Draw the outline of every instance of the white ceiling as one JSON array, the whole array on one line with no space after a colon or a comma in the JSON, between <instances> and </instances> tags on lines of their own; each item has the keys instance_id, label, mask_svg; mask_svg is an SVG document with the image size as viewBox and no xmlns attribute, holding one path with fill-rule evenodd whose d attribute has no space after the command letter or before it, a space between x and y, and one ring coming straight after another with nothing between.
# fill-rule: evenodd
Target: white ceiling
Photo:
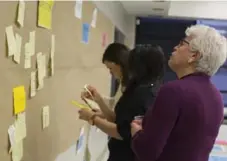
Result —
<instances>
[{"instance_id":1,"label":"white ceiling","mask_svg":"<svg viewBox=\"0 0 227 161\"><path fill-rule=\"evenodd\" d=\"M147 16L152 15L163 16L167 16L170 5L171 2L169 1L120 1L123 6L128 13L129 14L139 16Z\"/></svg>"}]
</instances>

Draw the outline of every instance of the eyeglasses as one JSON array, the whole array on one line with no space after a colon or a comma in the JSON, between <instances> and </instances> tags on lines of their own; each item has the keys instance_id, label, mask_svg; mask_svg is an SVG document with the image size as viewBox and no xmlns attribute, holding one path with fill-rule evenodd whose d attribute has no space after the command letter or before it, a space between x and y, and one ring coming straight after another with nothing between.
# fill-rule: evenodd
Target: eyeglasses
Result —
<instances>
[{"instance_id":1,"label":"eyeglasses","mask_svg":"<svg viewBox=\"0 0 227 161\"><path fill-rule=\"evenodd\" d=\"M183 39L179 42L179 46L183 46L185 44L189 45L190 42L184 39Z\"/></svg>"}]
</instances>

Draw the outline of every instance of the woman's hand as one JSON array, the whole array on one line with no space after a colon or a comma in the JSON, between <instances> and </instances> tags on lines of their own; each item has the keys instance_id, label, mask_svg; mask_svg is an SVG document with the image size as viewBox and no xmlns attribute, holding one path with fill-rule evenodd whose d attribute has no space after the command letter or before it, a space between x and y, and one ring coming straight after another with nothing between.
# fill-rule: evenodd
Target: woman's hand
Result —
<instances>
[{"instance_id":1,"label":"woman's hand","mask_svg":"<svg viewBox=\"0 0 227 161\"><path fill-rule=\"evenodd\" d=\"M131 124L131 132L132 138L138 131L142 130L142 120L134 120Z\"/></svg>"},{"instance_id":2,"label":"woman's hand","mask_svg":"<svg viewBox=\"0 0 227 161\"><path fill-rule=\"evenodd\" d=\"M91 117L96 113L92 111L92 110L84 108L84 109L79 110L78 114L79 112L79 119L86 120L84 121L88 121L92 118Z\"/></svg>"},{"instance_id":3,"label":"woman's hand","mask_svg":"<svg viewBox=\"0 0 227 161\"><path fill-rule=\"evenodd\" d=\"M87 89L91 92L89 92L85 90L82 92L81 93L81 98L84 99L89 99L94 101L97 102L103 98L101 96L95 88L89 85L88 84Z\"/></svg>"},{"instance_id":4,"label":"woman's hand","mask_svg":"<svg viewBox=\"0 0 227 161\"><path fill-rule=\"evenodd\" d=\"M104 114L103 113L100 109L93 109L93 113L94 111L97 117L98 116L101 118L105 118Z\"/></svg>"}]
</instances>

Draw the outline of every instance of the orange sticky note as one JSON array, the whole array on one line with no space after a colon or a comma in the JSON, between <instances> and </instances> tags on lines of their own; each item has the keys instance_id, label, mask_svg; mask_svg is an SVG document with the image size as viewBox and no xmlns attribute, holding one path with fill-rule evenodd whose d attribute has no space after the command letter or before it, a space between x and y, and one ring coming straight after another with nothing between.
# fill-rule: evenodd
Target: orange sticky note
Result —
<instances>
[{"instance_id":1,"label":"orange sticky note","mask_svg":"<svg viewBox=\"0 0 227 161\"><path fill-rule=\"evenodd\" d=\"M19 87L15 87L13 90L14 106L14 114L16 114L20 113L24 111L26 106L26 98L25 87L23 86L17 86Z\"/></svg>"}]
</instances>

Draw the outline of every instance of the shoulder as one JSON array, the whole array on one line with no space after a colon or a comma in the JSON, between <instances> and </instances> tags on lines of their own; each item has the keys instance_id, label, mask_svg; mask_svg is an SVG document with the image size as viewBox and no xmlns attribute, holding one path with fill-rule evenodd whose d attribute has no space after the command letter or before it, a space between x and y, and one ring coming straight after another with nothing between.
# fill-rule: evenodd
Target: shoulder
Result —
<instances>
[{"instance_id":1,"label":"shoulder","mask_svg":"<svg viewBox=\"0 0 227 161\"><path fill-rule=\"evenodd\" d=\"M185 83L180 80L173 80L175 81L171 81L166 83L161 86L159 91L158 94L158 95L165 96L163 97L167 96L169 97L169 96L173 97L174 96L181 96L184 92Z\"/></svg>"}]
</instances>

